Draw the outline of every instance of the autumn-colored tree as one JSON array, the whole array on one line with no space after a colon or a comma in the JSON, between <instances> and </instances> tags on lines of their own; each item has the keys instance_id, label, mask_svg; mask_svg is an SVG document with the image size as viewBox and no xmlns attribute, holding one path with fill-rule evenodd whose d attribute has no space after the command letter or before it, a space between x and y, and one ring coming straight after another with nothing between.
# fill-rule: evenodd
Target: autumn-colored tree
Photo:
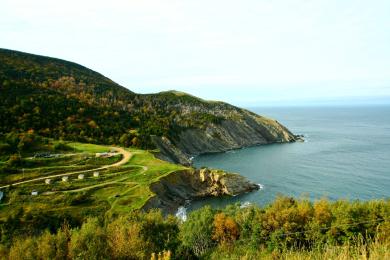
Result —
<instances>
[{"instance_id":1,"label":"autumn-colored tree","mask_svg":"<svg viewBox=\"0 0 390 260\"><path fill-rule=\"evenodd\" d=\"M168 249L168 251L164 251L157 254L156 253L152 253L151 258L151 260L170 260L171 258L171 253Z\"/></svg>"},{"instance_id":2,"label":"autumn-colored tree","mask_svg":"<svg viewBox=\"0 0 390 260\"><path fill-rule=\"evenodd\" d=\"M88 125L92 128L98 128L98 127L97 123L93 120L90 120L88 123Z\"/></svg>"},{"instance_id":3,"label":"autumn-colored tree","mask_svg":"<svg viewBox=\"0 0 390 260\"><path fill-rule=\"evenodd\" d=\"M9 255L9 259L15 260L34 259L38 259L37 252L37 247L34 238L20 238L15 240L11 248L10 249Z\"/></svg>"},{"instance_id":4,"label":"autumn-colored tree","mask_svg":"<svg viewBox=\"0 0 390 260\"><path fill-rule=\"evenodd\" d=\"M56 236L51 234L47 231L46 230L37 240L37 255L38 259L55 259L56 255Z\"/></svg>"},{"instance_id":5,"label":"autumn-colored tree","mask_svg":"<svg viewBox=\"0 0 390 260\"><path fill-rule=\"evenodd\" d=\"M234 220L234 219L228 216L227 216L223 213L219 213L215 215L213 224L214 228L212 237L213 239L221 244L228 244L232 243L238 239L240 234L238 225L237 224Z\"/></svg>"},{"instance_id":6,"label":"autumn-colored tree","mask_svg":"<svg viewBox=\"0 0 390 260\"><path fill-rule=\"evenodd\" d=\"M321 200L315 202L314 205L314 219L321 225L329 225L332 220L332 214L329 201L325 199L321 199Z\"/></svg>"},{"instance_id":7,"label":"autumn-colored tree","mask_svg":"<svg viewBox=\"0 0 390 260\"><path fill-rule=\"evenodd\" d=\"M111 256L116 259L140 259L145 258L145 249L148 245L141 239L141 227L140 223L134 222L129 221L127 217L120 217L120 218L112 222L107 226L107 230L108 242Z\"/></svg>"}]
</instances>

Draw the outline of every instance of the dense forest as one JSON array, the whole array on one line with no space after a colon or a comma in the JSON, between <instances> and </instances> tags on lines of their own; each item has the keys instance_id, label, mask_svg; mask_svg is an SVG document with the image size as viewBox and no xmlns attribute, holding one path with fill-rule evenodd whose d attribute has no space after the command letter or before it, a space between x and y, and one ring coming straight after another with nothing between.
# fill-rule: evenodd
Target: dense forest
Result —
<instances>
[{"instance_id":1,"label":"dense forest","mask_svg":"<svg viewBox=\"0 0 390 260\"><path fill-rule=\"evenodd\" d=\"M207 102L187 94L171 91L156 94L144 95L136 94L117 84L100 74L74 63L52 58L8 50L0 49L0 122L0 133L34 131L40 135L54 138L94 143L130 145L145 148L154 147L150 139L151 135L174 137L183 129L203 127L209 123L219 123L225 118L233 116L240 118L240 109L221 102Z\"/></svg>"},{"instance_id":2,"label":"dense forest","mask_svg":"<svg viewBox=\"0 0 390 260\"><path fill-rule=\"evenodd\" d=\"M42 216L35 216L42 224L29 224L34 217L19 212L1 224L1 244L0 253L4 258L15 259L195 259L203 258L220 259L258 259L265 256L271 259L299 257L327 258L332 259L339 257L385 259L389 257L390 238L390 200L358 202L318 200L313 203L305 199L297 200L287 197L279 197L267 207L232 205L220 210L205 207L191 212L185 222L171 216L163 217L159 211L141 212L134 212L108 219L104 217L87 218L82 222L76 222L71 219L46 218Z\"/></svg>"}]
</instances>

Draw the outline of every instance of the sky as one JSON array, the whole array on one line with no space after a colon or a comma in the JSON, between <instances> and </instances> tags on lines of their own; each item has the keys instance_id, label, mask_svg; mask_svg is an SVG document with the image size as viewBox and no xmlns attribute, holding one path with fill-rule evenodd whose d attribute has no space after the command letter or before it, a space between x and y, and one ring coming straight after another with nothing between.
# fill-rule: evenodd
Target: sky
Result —
<instances>
[{"instance_id":1,"label":"sky","mask_svg":"<svg viewBox=\"0 0 390 260\"><path fill-rule=\"evenodd\" d=\"M190 93L206 99L226 101L240 106L327 104L390 103L390 1L386 0L180 0L113 0L107 1L93 0L0 0L0 47L60 58L76 62L99 72L133 91L140 93L151 93L173 89Z\"/></svg>"}]
</instances>

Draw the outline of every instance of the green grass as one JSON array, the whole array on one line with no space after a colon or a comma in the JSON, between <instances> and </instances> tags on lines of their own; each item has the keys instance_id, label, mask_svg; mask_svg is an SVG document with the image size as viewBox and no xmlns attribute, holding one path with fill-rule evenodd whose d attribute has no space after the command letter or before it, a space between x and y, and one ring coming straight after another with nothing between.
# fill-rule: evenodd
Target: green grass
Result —
<instances>
[{"instance_id":1,"label":"green grass","mask_svg":"<svg viewBox=\"0 0 390 260\"><path fill-rule=\"evenodd\" d=\"M72 142L67 142L66 144L71 147L77 151L81 152L96 153L107 152L110 150L109 147L100 145L86 143Z\"/></svg>"},{"instance_id":2,"label":"green grass","mask_svg":"<svg viewBox=\"0 0 390 260\"><path fill-rule=\"evenodd\" d=\"M85 170L97 168L101 166L116 163L122 159L121 155L114 156L109 158L96 158L94 153L80 153L78 154L66 155L54 158L29 158L23 159L23 166L15 167L16 173L10 174L4 174L0 175L0 186L3 185L34 178L52 175Z\"/></svg>"},{"instance_id":3,"label":"green grass","mask_svg":"<svg viewBox=\"0 0 390 260\"><path fill-rule=\"evenodd\" d=\"M5 191L6 196L0 208L0 219L4 219L15 213L16 209L22 207L25 212L48 212L64 214L78 215L82 213L94 215L103 214L110 215L140 209L154 194L150 191L149 186L164 176L178 170L185 169L185 167L169 163L155 158L153 154L145 150L133 149L126 149L132 153L131 159L123 166L98 171L101 175L97 178L93 176L93 170L85 173L85 179L81 180L77 179L78 173L69 177L69 182L62 182L61 177L50 178L50 175L66 173L91 168L98 168L104 165L112 164L122 159L120 155L109 158L94 158L91 154L110 151L110 147L91 144L75 143L66 143L77 150L77 154L68 157L48 159L31 159L31 168L26 168L23 175L19 173L7 176L2 181L7 180L7 183L23 179L45 176L53 180L49 185L42 180L14 187ZM39 196L31 196L31 190L39 191Z\"/></svg>"}]
</instances>

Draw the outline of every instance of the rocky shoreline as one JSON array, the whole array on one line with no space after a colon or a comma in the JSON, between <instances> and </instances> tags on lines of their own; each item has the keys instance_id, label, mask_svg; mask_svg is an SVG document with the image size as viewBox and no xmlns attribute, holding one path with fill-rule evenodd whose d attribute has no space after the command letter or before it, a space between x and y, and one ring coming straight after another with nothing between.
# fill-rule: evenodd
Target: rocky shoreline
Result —
<instances>
[{"instance_id":1,"label":"rocky shoreline","mask_svg":"<svg viewBox=\"0 0 390 260\"><path fill-rule=\"evenodd\" d=\"M298 141L300 137L293 134L285 127L276 121L262 117L243 111L246 116L240 120L225 120L218 124L211 124L207 125L202 129L191 128L184 131L174 138L156 136L152 136L152 141L159 151L156 156L164 160L185 165L191 165L191 158L203 154L224 152L245 147L275 143L286 143Z\"/></svg>"},{"instance_id":2,"label":"rocky shoreline","mask_svg":"<svg viewBox=\"0 0 390 260\"><path fill-rule=\"evenodd\" d=\"M162 210L164 214L172 214L176 212L178 208L186 203L186 201L199 199L207 197L233 196L253 191L259 189L259 185L255 184L239 174L228 173L221 170L211 170L206 168L202 169L190 169L174 172L162 178L158 182L151 184L150 189L155 195L146 202L142 209L142 210L146 211L153 208L158 208Z\"/></svg>"}]
</instances>

